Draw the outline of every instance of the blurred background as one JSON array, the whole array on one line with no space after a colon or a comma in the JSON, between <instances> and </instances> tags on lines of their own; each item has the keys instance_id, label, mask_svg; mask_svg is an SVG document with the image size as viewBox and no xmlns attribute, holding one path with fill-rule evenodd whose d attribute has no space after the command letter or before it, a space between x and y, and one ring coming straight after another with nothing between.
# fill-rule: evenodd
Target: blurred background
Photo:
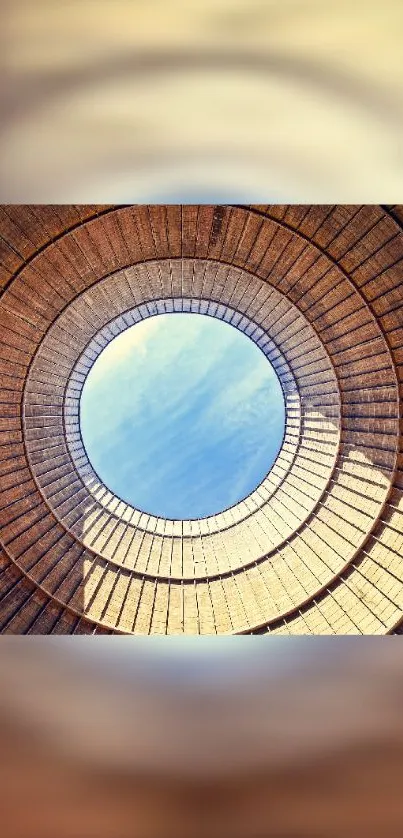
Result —
<instances>
[{"instance_id":1,"label":"blurred background","mask_svg":"<svg viewBox=\"0 0 403 838\"><path fill-rule=\"evenodd\" d=\"M12 203L252 202L401 203L403 188L403 53L402 49L403 7L401 0L170 0L0 0L0 201ZM3 638L0 645L0 829L7 838L219 838L399 838L403 821L403 669L399 638L324 639L282 638L149 639L129 638Z\"/></svg>"},{"instance_id":2,"label":"blurred background","mask_svg":"<svg viewBox=\"0 0 403 838\"><path fill-rule=\"evenodd\" d=\"M0 647L0 802L2 834L10 838L82 838L214 838L220 836L267 838L398 838L403 818L402 781L403 749L403 670L399 639L367 638L214 638L33 638L3 637Z\"/></svg>"},{"instance_id":3,"label":"blurred background","mask_svg":"<svg viewBox=\"0 0 403 838\"><path fill-rule=\"evenodd\" d=\"M403 3L394 0L196 0L1 0L1 59L0 200L4 202L241 202L400 203L403 183L403 65Z\"/></svg>"}]
</instances>

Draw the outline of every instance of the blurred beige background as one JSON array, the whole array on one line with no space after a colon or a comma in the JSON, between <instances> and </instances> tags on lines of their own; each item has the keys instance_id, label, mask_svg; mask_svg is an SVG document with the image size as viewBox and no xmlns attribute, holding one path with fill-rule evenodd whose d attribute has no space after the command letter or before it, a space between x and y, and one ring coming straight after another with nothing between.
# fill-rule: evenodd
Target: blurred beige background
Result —
<instances>
[{"instance_id":1,"label":"blurred beige background","mask_svg":"<svg viewBox=\"0 0 403 838\"><path fill-rule=\"evenodd\" d=\"M201 201L362 202L395 203L401 201L403 182L402 130L403 126L402 64L403 3L399 0L203 0L170 0L2 0L2 65L0 151L0 199L4 202L184 202Z\"/></svg>"},{"instance_id":2,"label":"blurred beige background","mask_svg":"<svg viewBox=\"0 0 403 838\"><path fill-rule=\"evenodd\" d=\"M239 638L191 639L74 638L4 638L0 650L0 733L3 751L0 766L0 802L2 833L10 838L224 838L399 838L403 819L402 778L403 734L402 697L403 673L399 638L337 638L254 639Z\"/></svg>"}]
</instances>

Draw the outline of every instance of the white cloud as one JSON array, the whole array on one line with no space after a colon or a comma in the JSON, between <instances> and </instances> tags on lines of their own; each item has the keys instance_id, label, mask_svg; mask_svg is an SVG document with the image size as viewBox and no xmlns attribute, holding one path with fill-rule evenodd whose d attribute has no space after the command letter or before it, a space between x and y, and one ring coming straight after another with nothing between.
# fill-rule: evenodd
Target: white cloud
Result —
<instances>
[{"instance_id":1,"label":"white cloud","mask_svg":"<svg viewBox=\"0 0 403 838\"><path fill-rule=\"evenodd\" d=\"M90 373L92 380L101 378L112 370L115 370L117 365L124 361L133 353L143 358L147 355L149 341L158 328L158 317L151 317L127 329L112 340L102 352L96 361Z\"/></svg>"},{"instance_id":2,"label":"white cloud","mask_svg":"<svg viewBox=\"0 0 403 838\"><path fill-rule=\"evenodd\" d=\"M281 422L280 386L274 371L259 349L229 325L200 315L170 315L152 317L127 330L110 343L98 359L88 379L88 389L83 391L83 426L92 441L101 476L103 462L115 484L110 486L120 495L119 485L133 486L136 494L139 483L142 496L158 498L168 485L172 494L186 492L190 503L199 496L220 497L220 464L221 450L224 483L233 480L228 504L247 493L247 488L263 458L269 457L270 445L275 446L276 430ZM244 341L249 344L249 352L244 352ZM177 453L182 449L183 463ZM262 420L265 424L262 438Z\"/></svg>"}]
</instances>

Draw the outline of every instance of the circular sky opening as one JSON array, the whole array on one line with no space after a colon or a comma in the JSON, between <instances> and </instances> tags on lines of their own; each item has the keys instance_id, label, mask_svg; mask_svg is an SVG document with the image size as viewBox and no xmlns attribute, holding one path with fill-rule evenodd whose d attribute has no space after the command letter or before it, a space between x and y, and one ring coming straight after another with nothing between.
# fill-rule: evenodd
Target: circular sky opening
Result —
<instances>
[{"instance_id":1,"label":"circular sky opening","mask_svg":"<svg viewBox=\"0 0 403 838\"><path fill-rule=\"evenodd\" d=\"M251 339L229 324L213 317L194 313L168 313L150 317L131 327L116 337L100 354L86 378L80 399L80 421L82 438L89 459L98 476L113 493L135 508L159 517L184 520L206 517L220 512L248 496L262 481L270 469L281 447L285 424L285 406L280 382L273 368L263 353Z\"/></svg>"}]
</instances>

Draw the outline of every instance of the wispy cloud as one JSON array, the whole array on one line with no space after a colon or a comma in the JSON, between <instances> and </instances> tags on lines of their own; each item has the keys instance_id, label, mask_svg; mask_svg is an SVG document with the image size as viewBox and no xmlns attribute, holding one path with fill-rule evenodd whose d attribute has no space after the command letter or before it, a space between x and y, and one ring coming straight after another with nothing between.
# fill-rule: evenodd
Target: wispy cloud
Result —
<instances>
[{"instance_id":1,"label":"wispy cloud","mask_svg":"<svg viewBox=\"0 0 403 838\"><path fill-rule=\"evenodd\" d=\"M82 394L81 417L83 436L93 466L107 485L128 502L153 513L169 517L200 517L217 512L248 494L263 478L276 456L282 437L284 421L284 406L278 379L265 357L252 342L229 325L208 317L192 314L168 314L151 318L133 327L113 341L101 355L89 375Z\"/></svg>"},{"instance_id":2,"label":"wispy cloud","mask_svg":"<svg viewBox=\"0 0 403 838\"><path fill-rule=\"evenodd\" d=\"M110 342L102 354L102 363L95 364L91 372L91 379L93 384L109 373L113 373L117 365L123 366L123 362L130 358L137 357L145 357L147 353L147 347L152 335L158 328L158 324L156 318L152 317L142 321L136 328L129 328L123 332L116 338Z\"/></svg>"}]
</instances>

